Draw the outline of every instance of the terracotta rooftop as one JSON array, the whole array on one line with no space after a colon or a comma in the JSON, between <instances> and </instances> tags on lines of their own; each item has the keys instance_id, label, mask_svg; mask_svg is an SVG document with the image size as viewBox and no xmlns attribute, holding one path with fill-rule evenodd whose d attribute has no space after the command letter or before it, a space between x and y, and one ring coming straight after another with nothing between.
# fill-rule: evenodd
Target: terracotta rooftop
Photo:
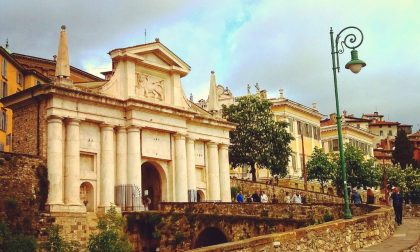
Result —
<instances>
[{"instance_id":1,"label":"terracotta rooftop","mask_svg":"<svg viewBox=\"0 0 420 252\"><path fill-rule=\"evenodd\" d=\"M380 121L373 121L375 122L371 122L370 125L376 126L377 125L400 125L400 123L398 122Z\"/></svg>"}]
</instances>

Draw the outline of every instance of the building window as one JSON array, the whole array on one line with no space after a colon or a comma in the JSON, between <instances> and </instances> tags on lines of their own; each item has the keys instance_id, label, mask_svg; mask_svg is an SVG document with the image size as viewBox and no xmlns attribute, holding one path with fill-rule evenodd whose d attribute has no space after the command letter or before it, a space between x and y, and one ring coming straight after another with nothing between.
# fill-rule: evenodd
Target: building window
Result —
<instances>
[{"instance_id":1,"label":"building window","mask_svg":"<svg viewBox=\"0 0 420 252\"><path fill-rule=\"evenodd\" d=\"M1 142L0 145L0 151L4 151L4 146Z\"/></svg>"},{"instance_id":2,"label":"building window","mask_svg":"<svg viewBox=\"0 0 420 252\"><path fill-rule=\"evenodd\" d=\"M7 116L6 111L1 111L0 116L0 130L6 131L7 129Z\"/></svg>"},{"instance_id":3,"label":"building window","mask_svg":"<svg viewBox=\"0 0 420 252\"><path fill-rule=\"evenodd\" d=\"M302 134L302 123L299 121L297 121L297 126L298 134Z\"/></svg>"},{"instance_id":4,"label":"building window","mask_svg":"<svg viewBox=\"0 0 420 252\"><path fill-rule=\"evenodd\" d=\"M381 129L380 134L380 136L383 136L383 131Z\"/></svg>"},{"instance_id":5,"label":"building window","mask_svg":"<svg viewBox=\"0 0 420 252\"><path fill-rule=\"evenodd\" d=\"M291 155L292 161L292 167L295 172L297 171L296 162L296 158L295 154L293 154Z\"/></svg>"},{"instance_id":6,"label":"building window","mask_svg":"<svg viewBox=\"0 0 420 252\"><path fill-rule=\"evenodd\" d=\"M2 86L2 91L1 93L2 97L6 97L8 94L7 90L8 88L7 82L3 81Z\"/></svg>"},{"instance_id":7,"label":"building window","mask_svg":"<svg viewBox=\"0 0 420 252\"><path fill-rule=\"evenodd\" d=\"M12 141L12 135L10 132L8 135L7 133L6 140L6 145L11 145Z\"/></svg>"},{"instance_id":8,"label":"building window","mask_svg":"<svg viewBox=\"0 0 420 252\"><path fill-rule=\"evenodd\" d=\"M289 123L289 128L291 133L295 132L294 131L294 122L292 118L290 118L288 119Z\"/></svg>"},{"instance_id":9,"label":"building window","mask_svg":"<svg viewBox=\"0 0 420 252\"><path fill-rule=\"evenodd\" d=\"M17 73L17 84L22 85L23 83L23 77L22 73L18 72Z\"/></svg>"},{"instance_id":10,"label":"building window","mask_svg":"<svg viewBox=\"0 0 420 252\"><path fill-rule=\"evenodd\" d=\"M388 132L388 136L392 136L392 131L390 129Z\"/></svg>"},{"instance_id":11,"label":"building window","mask_svg":"<svg viewBox=\"0 0 420 252\"><path fill-rule=\"evenodd\" d=\"M5 58L3 58L2 67L2 76L6 77L6 74L7 62Z\"/></svg>"},{"instance_id":12,"label":"building window","mask_svg":"<svg viewBox=\"0 0 420 252\"><path fill-rule=\"evenodd\" d=\"M338 139L333 139L332 142L332 150L334 151L338 151L339 149L338 143Z\"/></svg>"}]
</instances>

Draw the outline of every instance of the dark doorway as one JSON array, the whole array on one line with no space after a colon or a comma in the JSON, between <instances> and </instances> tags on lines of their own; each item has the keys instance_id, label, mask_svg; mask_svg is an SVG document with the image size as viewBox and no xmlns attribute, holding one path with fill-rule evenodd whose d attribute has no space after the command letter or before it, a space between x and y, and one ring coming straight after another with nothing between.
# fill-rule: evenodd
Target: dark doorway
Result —
<instances>
[{"instance_id":1,"label":"dark doorway","mask_svg":"<svg viewBox=\"0 0 420 252\"><path fill-rule=\"evenodd\" d=\"M197 190L197 202L204 202L205 200L204 194L202 190Z\"/></svg>"},{"instance_id":2,"label":"dark doorway","mask_svg":"<svg viewBox=\"0 0 420 252\"><path fill-rule=\"evenodd\" d=\"M149 207L149 210L157 210L158 208L158 204L161 202L162 198L162 181L157 167L153 164L149 162L145 162L141 167L142 177L142 196L146 196L146 194L151 199L151 203Z\"/></svg>"},{"instance_id":3,"label":"dark doorway","mask_svg":"<svg viewBox=\"0 0 420 252\"><path fill-rule=\"evenodd\" d=\"M213 227L210 227L205 229L198 235L194 244L194 248L198 248L203 247L214 245L228 242L228 241L224 233L217 228Z\"/></svg>"}]
</instances>

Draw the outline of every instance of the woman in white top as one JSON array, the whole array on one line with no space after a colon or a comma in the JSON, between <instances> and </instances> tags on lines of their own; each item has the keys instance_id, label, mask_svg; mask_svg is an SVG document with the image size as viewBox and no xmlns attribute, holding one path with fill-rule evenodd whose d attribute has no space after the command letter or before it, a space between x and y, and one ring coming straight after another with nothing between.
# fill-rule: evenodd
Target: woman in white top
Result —
<instances>
[{"instance_id":1,"label":"woman in white top","mask_svg":"<svg viewBox=\"0 0 420 252\"><path fill-rule=\"evenodd\" d=\"M261 203L268 203L268 197L265 193L264 190L261 195Z\"/></svg>"}]
</instances>

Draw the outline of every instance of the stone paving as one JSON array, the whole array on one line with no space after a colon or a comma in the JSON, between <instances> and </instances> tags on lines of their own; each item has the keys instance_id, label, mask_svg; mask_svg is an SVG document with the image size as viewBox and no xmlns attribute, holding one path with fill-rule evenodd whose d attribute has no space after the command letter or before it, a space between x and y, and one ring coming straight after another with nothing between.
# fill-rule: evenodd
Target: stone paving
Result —
<instances>
[{"instance_id":1,"label":"stone paving","mask_svg":"<svg viewBox=\"0 0 420 252\"><path fill-rule=\"evenodd\" d=\"M411 247L419 242L420 236L420 218L404 218L402 226L398 226L395 232L391 237L379 244L359 250L361 252L394 252L403 251Z\"/></svg>"}]
</instances>

